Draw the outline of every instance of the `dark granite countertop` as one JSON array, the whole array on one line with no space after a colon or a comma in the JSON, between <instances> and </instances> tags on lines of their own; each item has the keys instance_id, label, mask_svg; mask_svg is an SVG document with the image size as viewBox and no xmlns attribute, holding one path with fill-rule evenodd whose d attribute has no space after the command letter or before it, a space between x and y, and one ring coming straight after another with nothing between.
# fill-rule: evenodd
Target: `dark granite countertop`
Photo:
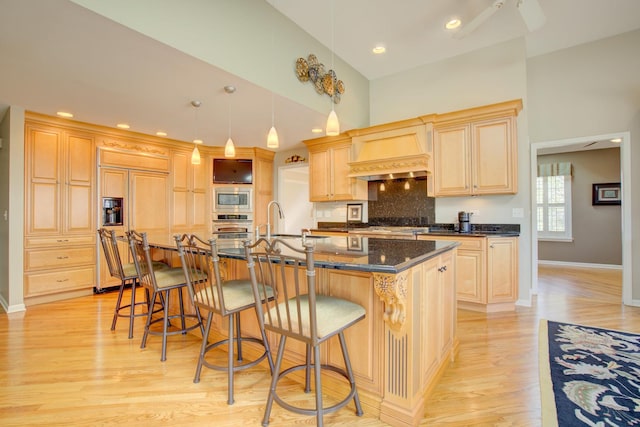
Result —
<instances>
[{"instance_id":1,"label":"dark granite countertop","mask_svg":"<svg viewBox=\"0 0 640 427\"><path fill-rule=\"evenodd\" d=\"M322 268L396 274L452 249L460 244L454 241L404 240L395 240L350 236L311 238L307 240L315 244L315 267ZM222 257L245 259L244 248L236 247L234 248L220 248L218 254ZM285 238L295 246L301 246L301 237L290 236Z\"/></svg>"},{"instance_id":2,"label":"dark granite countertop","mask_svg":"<svg viewBox=\"0 0 640 427\"><path fill-rule=\"evenodd\" d=\"M462 233L456 230L456 224L438 223L440 224L431 224L428 226L429 232L421 231L419 227L414 229L413 234L420 235L448 236L491 237L516 237L520 235L520 224L471 224L471 231L467 233ZM348 233L352 232L357 233L368 229L375 230L385 227L378 225L374 226L366 223L359 223L355 224L347 223L319 223L317 228L311 231L337 232Z\"/></svg>"}]
</instances>

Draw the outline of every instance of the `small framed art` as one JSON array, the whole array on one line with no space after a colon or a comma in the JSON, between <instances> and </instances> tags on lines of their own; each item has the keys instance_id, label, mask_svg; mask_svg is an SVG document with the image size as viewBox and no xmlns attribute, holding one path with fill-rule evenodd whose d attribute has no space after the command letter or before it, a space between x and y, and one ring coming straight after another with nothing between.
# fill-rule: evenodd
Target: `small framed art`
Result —
<instances>
[{"instance_id":1,"label":"small framed art","mask_svg":"<svg viewBox=\"0 0 640 427\"><path fill-rule=\"evenodd\" d=\"M599 183L597 184L593 184L592 197L592 205L621 205L621 187L620 183Z\"/></svg>"},{"instance_id":2,"label":"small framed art","mask_svg":"<svg viewBox=\"0 0 640 427\"><path fill-rule=\"evenodd\" d=\"M362 210L363 206L362 203L358 203L360 204L347 204L347 222L362 222Z\"/></svg>"}]
</instances>

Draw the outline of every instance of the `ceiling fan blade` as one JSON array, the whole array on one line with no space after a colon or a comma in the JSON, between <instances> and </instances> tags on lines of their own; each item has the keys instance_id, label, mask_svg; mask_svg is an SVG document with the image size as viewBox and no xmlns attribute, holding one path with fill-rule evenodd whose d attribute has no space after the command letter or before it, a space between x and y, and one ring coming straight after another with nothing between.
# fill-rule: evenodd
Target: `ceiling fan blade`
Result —
<instances>
[{"instance_id":1,"label":"ceiling fan blade","mask_svg":"<svg viewBox=\"0 0 640 427\"><path fill-rule=\"evenodd\" d=\"M517 0L517 7L521 15L521 16L527 27L529 32L532 32L539 28L543 26L546 20L546 17L538 1L539 0Z\"/></svg>"},{"instance_id":2,"label":"ceiling fan blade","mask_svg":"<svg viewBox=\"0 0 640 427\"><path fill-rule=\"evenodd\" d=\"M483 23L487 20L495 13L504 5L504 0L495 0L489 7L484 10L465 25L462 26L457 32L453 34L453 38L458 39L463 38L474 31Z\"/></svg>"}]
</instances>

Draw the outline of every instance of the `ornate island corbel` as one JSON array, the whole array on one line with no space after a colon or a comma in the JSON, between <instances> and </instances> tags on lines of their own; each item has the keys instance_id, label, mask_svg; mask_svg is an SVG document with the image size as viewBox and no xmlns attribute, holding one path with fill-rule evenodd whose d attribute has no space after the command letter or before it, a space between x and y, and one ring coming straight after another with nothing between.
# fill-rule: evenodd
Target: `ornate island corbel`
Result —
<instances>
[{"instance_id":1,"label":"ornate island corbel","mask_svg":"<svg viewBox=\"0 0 640 427\"><path fill-rule=\"evenodd\" d=\"M407 272L396 274L374 273L374 287L376 293L385 304L385 310L383 318L386 323L390 328L395 329L401 328L405 321L406 315L407 281Z\"/></svg>"}]
</instances>

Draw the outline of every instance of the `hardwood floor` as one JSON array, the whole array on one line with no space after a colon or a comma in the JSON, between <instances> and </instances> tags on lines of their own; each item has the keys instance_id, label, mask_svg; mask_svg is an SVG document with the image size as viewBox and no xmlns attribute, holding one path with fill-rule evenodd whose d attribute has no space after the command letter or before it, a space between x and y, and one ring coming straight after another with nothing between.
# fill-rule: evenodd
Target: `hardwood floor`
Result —
<instances>
[{"instance_id":1,"label":"hardwood floor","mask_svg":"<svg viewBox=\"0 0 640 427\"><path fill-rule=\"evenodd\" d=\"M224 373L205 369L199 384L192 383L200 340L194 335L169 337L167 362L160 362L160 339L151 336L146 349L139 349L143 323L137 318L133 340L128 339L125 319L119 320L116 332L109 331L115 299L115 292L27 308L26 312L0 316L0 424L4 426L42 425L213 425L217 426L260 425L269 377L265 364L236 375L235 405L226 405L226 377ZM447 370L429 398L422 426L537 426L541 424L538 378L537 330L540 318L636 332L640 332L640 308L621 305L621 272L609 270L573 269L544 266L539 269L539 293L531 307L517 307L516 312L487 314L459 310L458 333L460 344L458 357ZM351 405L324 418L327 425L386 426L369 413L357 418ZM314 418L289 413L274 404L270 426L314 425ZM299 393L298 384L292 384L288 390Z\"/></svg>"}]
</instances>

